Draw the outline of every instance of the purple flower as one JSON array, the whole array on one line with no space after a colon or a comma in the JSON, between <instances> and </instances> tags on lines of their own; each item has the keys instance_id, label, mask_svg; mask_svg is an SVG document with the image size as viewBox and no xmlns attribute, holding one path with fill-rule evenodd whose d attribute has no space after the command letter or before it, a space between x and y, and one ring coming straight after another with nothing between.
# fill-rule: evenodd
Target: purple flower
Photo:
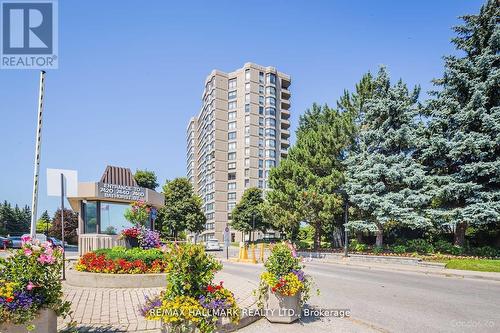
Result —
<instances>
[{"instance_id":1,"label":"purple flower","mask_svg":"<svg viewBox=\"0 0 500 333\"><path fill-rule=\"evenodd\" d=\"M156 248L160 246L160 235L158 232L144 228L142 228L140 233L139 236L139 241L142 248L145 249Z\"/></svg>"},{"instance_id":2,"label":"purple flower","mask_svg":"<svg viewBox=\"0 0 500 333\"><path fill-rule=\"evenodd\" d=\"M292 273L296 275L299 281L303 282L305 278L304 276L304 272L303 271L299 269L300 270L292 270Z\"/></svg>"},{"instance_id":3,"label":"purple flower","mask_svg":"<svg viewBox=\"0 0 500 333\"><path fill-rule=\"evenodd\" d=\"M0 297L0 308L4 307L9 311L14 311L20 309L26 310L35 305L42 303L42 297L28 292L23 291L19 292L14 292L14 301L8 302L4 299Z\"/></svg>"},{"instance_id":4,"label":"purple flower","mask_svg":"<svg viewBox=\"0 0 500 333\"><path fill-rule=\"evenodd\" d=\"M149 315L150 311L159 308L162 304L162 300L160 295L157 295L151 298L149 296L145 296L146 303L141 307L139 309L140 314L145 317Z\"/></svg>"}]
</instances>

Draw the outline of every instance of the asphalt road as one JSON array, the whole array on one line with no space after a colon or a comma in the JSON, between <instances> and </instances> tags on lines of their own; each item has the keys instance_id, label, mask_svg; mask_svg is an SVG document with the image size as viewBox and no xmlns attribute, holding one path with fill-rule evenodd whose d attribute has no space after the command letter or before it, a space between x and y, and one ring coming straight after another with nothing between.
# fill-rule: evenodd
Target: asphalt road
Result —
<instances>
[{"instance_id":1,"label":"asphalt road","mask_svg":"<svg viewBox=\"0 0 500 333\"><path fill-rule=\"evenodd\" d=\"M297 323L286 328L287 331L294 332L338 331L345 332L357 331L395 332L500 332L500 282L432 276L416 273L377 270L360 267L311 262L306 264L306 272L312 276L321 292L320 296L314 296L309 302L312 306L328 309L350 309L351 313L350 323L356 323L356 329L341 326L335 329L335 323L346 323L337 319L332 321L320 321L311 324ZM223 271L257 281L263 266L258 265L225 262ZM263 320L255 324L255 331L250 325L247 332L278 332L284 329L283 325L272 325Z\"/></svg>"}]
</instances>

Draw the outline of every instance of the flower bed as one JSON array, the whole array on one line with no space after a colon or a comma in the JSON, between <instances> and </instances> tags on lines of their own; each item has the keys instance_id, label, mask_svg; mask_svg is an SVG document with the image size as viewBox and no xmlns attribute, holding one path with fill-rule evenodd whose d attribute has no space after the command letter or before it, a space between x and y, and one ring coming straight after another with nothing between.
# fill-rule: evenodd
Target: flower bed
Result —
<instances>
[{"instance_id":1,"label":"flower bed","mask_svg":"<svg viewBox=\"0 0 500 333\"><path fill-rule=\"evenodd\" d=\"M109 249L101 249L84 254L79 260L75 266L75 270L86 272L117 274L134 274L157 273L162 273L166 271L167 267L167 259L164 252L160 249L139 249L141 248L126 249L123 247L116 247Z\"/></svg>"},{"instance_id":2,"label":"flower bed","mask_svg":"<svg viewBox=\"0 0 500 333\"><path fill-rule=\"evenodd\" d=\"M223 283L213 284L214 273L223 267L215 258L206 254L203 247L199 245L187 244L180 245L172 244L166 250L168 264L167 273L167 288L154 298L146 298L146 302L140 313L148 320L161 320L164 326L173 331L210 333L215 331L223 318L235 323L239 320L240 312L232 292L223 287Z\"/></svg>"},{"instance_id":3,"label":"flower bed","mask_svg":"<svg viewBox=\"0 0 500 333\"><path fill-rule=\"evenodd\" d=\"M24 237L22 249L16 251L7 258L0 258L0 325L13 324L25 324L30 330L35 329L31 323L43 309L53 310L58 315L66 316L70 309L70 302L63 302L63 295L60 277L62 265L62 249L53 247L49 242L40 243L37 239L32 241L30 237Z\"/></svg>"}]
</instances>

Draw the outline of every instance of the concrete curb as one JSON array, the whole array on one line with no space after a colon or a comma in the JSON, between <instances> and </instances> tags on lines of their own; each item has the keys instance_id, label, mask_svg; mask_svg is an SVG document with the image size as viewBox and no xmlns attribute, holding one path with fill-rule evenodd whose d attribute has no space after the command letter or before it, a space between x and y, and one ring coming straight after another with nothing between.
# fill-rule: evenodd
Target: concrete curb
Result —
<instances>
[{"instance_id":1,"label":"concrete curb","mask_svg":"<svg viewBox=\"0 0 500 333\"><path fill-rule=\"evenodd\" d=\"M164 287L166 284L166 274L110 274L102 273L82 272L72 269L66 270L66 283L71 286L89 288L149 288Z\"/></svg>"},{"instance_id":2,"label":"concrete curb","mask_svg":"<svg viewBox=\"0 0 500 333\"><path fill-rule=\"evenodd\" d=\"M237 324L230 323L222 325L217 331L217 332L224 333L233 332L243 328L261 319L263 317L259 316L245 316L244 318L243 316Z\"/></svg>"},{"instance_id":3,"label":"concrete curb","mask_svg":"<svg viewBox=\"0 0 500 333\"><path fill-rule=\"evenodd\" d=\"M415 269L399 267L378 265L374 265L362 264L347 262L342 262L328 261L326 260L321 262L335 265L339 265L359 267L363 267L369 269L379 270L384 271L396 271L410 273L415 273L445 277L452 277L466 279L477 279L491 281L500 282L500 273L495 273L498 275L481 274L475 271L470 271L448 270L442 267L442 271L433 271L429 269ZM486 273L493 273L491 272L483 272ZM421 268L423 266L416 266Z\"/></svg>"}]
</instances>

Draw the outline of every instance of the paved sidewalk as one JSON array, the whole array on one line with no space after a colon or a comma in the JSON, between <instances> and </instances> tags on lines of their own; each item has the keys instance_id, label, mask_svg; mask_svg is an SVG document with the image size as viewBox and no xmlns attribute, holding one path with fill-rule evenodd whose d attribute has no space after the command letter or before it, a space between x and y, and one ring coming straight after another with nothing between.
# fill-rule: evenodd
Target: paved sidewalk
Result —
<instances>
[{"instance_id":1,"label":"paved sidewalk","mask_svg":"<svg viewBox=\"0 0 500 333\"><path fill-rule=\"evenodd\" d=\"M144 302L145 295L151 296L160 292L164 288L85 288L75 287L64 284L63 288L66 300L72 301L73 318L59 319L58 324L59 329L63 330L72 319L77 325L78 332L148 332L155 333L160 332L160 321L147 321L139 314L138 309ZM224 281L224 286L233 291L240 307L253 307L255 302L252 291L257 287L255 283L231 274L220 272L215 277L214 282Z\"/></svg>"}]
</instances>

